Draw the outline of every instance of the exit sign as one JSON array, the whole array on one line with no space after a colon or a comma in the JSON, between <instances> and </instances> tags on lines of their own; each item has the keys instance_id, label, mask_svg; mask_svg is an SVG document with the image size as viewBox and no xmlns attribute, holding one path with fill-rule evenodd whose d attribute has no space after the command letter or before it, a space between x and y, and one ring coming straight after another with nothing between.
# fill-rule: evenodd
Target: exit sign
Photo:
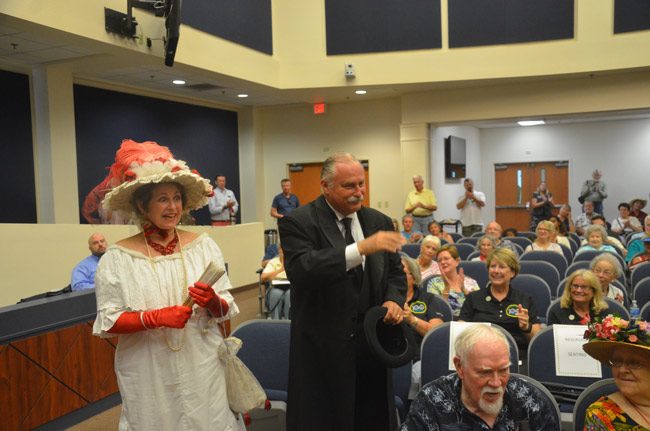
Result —
<instances>
[{"instance_id":1,"label":"exit sign","mask_svg":"<svg viewBox=\"0 0 650 431\"><path fill-rule=\"evenodd\" d=\"M325 103L314 103L313 108L313 113L316 115L321 115L326 113L326 107Z\"/></svg>"}]
</instances>

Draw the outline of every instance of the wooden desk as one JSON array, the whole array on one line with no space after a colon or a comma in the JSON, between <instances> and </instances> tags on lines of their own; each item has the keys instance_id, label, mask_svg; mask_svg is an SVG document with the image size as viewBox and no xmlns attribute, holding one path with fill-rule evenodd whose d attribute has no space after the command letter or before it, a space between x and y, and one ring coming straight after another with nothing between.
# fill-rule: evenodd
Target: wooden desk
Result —
<instances>
[{"instance_id":1,"label":"wooden desk","mask_svg":"<svg viewBox=\"0 0 650 431\"><path fill-rule=\"evenodd\" d=\"M95 291L70 293L0 308L0 406L1 428L9 430L29 430L96 402L118 392L113 366L116 339L105 340L92 335L92 325L96 312Z\"/></svg>"}]
</instances>

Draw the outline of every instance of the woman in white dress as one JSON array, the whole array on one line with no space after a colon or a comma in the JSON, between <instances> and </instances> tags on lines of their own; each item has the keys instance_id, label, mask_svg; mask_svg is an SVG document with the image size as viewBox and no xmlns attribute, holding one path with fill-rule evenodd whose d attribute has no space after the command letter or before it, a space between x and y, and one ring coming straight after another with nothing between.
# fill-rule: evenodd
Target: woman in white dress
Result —
<instances>
[{"instance_id":1,"label":"woman in white dress","mask_svg":"<svg viewBox=\"0 0 650 431\"><path fill-rule=\"evenodd\" d=\"M182 214L205 205L211 192L209 182L190 170L183 161L175 160L167 148L152 142L139 143L125 140L116 155L116 165L122 173L123 182L106 195L103 204L105 209L135 216L141 222L142 232L118 242L107 251L100 261L96 276L97 316L94 326L94 334L105 338L119 336L115 359L115 370L122 399L122 409L119 430L244 430L243 422L230 411L227 399L224 371L218 352L223 343L222 331L239 311L230 292L230 282L225 274L213 287L197 282L209 262L223 268L223 259L219 247L206 235L176 229Z\"/></svg>"}]
</instances>

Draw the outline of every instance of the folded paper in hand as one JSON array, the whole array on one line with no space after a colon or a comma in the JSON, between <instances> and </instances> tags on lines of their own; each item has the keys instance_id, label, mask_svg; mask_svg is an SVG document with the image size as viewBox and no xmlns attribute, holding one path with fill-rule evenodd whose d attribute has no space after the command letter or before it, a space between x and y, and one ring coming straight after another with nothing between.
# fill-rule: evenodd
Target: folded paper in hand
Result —
<instances>
[{"instance_id":1,"label":"folded paper in hand","mask_svg":"<svg viewBox=\"0 0 650 431\"><path fill-rule=\"evenodd\" d=\"M225 269L223 267L219 266L213 262L210 262L199 279L198 282L204 283L212 287L225 273ZM188 296L183 303L184 306L192 306L193 302L192 297Z\"/></svg>"}]
</instances>

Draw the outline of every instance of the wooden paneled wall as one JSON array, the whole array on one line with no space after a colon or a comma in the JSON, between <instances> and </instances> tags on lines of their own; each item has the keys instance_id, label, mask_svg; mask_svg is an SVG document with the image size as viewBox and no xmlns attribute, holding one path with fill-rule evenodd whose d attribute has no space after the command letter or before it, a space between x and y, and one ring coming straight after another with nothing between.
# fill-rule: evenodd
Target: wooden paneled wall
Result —
<instances>
[{"instance_id":1,"label":"wooden paneled wall","mask_svg":"<svg viewBox=\"0 0 650 431\"><path fill-rule=\"evenodd\" d=\"M116 339L107 340L92 336L92 321L0 346L0 393L2 397L0 401L0 428L6 430L29 430L104 398L118 391L113 365Z\"/></svg>"}]
</instances>

